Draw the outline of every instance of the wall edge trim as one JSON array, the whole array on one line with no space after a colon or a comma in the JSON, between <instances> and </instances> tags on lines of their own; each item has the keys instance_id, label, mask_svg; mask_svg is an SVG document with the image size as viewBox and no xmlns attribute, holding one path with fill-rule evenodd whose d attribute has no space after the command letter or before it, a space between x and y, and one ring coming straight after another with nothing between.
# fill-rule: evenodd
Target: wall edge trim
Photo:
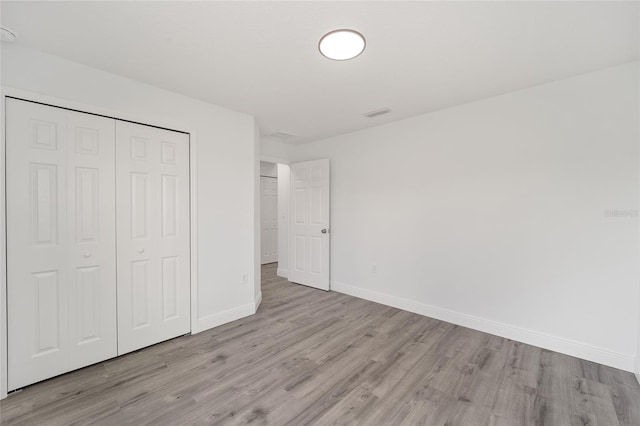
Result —
<instances>
[{"instance_id":1,"label":"wall edge trim","mask_svg":"<svg viewBox=\"0 0 640 426\"><path fill-rule=\"evenodd\" d=\"M255 305L253 301L251 303L238 306L234 308L206 316L198 319L198 328L200 332L252 315L255 313L254 307Z\"/></svg>"},{"instance_id":2,"label":"wall edge trim","mask_svg":"<svg viewBox=\"0 0 640 426\"><path fill-rule=\"evenodd\" d=\"M256 296L254 300L253 307L253 313L255 314L257 311L262 301L262 292L260 291Z\"/></svg>"},{"instance_id":3,"label":"wall edge trim","mask_svg":"<svg viewBox=\"0 0 640 426\"><path fill-rule=\"evenodd\" d=\"M288 269L281 268L277 268L277 270L276 274L278 277L287 278L288 278Z\"/></svg>"},{"instance_id":4,"label":"wall edge trim","mask_svg":"<svg viewBox=\"0 0 640 426\"><path fill-rule=\"evenodd\" d=\"M622 354L603 348L533 330L515 326L419 302L335 281L331 281L331 290L422 315L465 327L561 353L630 372L634 372L634 358L630 355Z\"/></svg>"}]
</instances>

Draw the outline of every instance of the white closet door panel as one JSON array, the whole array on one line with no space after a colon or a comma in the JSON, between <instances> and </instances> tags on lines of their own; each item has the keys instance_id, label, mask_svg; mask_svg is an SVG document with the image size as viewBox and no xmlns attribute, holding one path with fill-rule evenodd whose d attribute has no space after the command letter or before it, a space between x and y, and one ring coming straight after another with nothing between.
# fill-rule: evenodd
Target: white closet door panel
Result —
<instances>
[{"instance_id":1,"label":"white closet door panel","mask_svg":"<svg viewBox=\"0 0 640 426\"><path fill-rule=\"evenodd\" d=\"M68 164L67 227L69 239L69 256L70 312L76 317L70 323L71 343L81 349L70 360L70 369L76 369L117 355L116 273L115 160L115 120L97 116L69 111L67 115L68 140L67 159Z\"/></svg>"},{"instance_id":2,"label":"white closet door panel","mask_svg":"<svg viewBox=\"0 0 640 426\"><path fill-rule=\"evenodd\" d=\"M13 99L7 99L6 117L7 181L8 306L9 390L15 389L116 355L115 276L115 243L114 120Z\"/></svg>"},{"instance_id":3,"label":"white closet door panel","mask_svg":"<svg viewBox=\"0 0 640 426\"><path fill-rule=\"evenodd\" d=\"M190 320L189 149L189 135L126 122L117 122L116 128L117 140L117 181L118 249L117 253L118 277L118 352L122 354L190 332Z\"/></svg>"}]
</instances>

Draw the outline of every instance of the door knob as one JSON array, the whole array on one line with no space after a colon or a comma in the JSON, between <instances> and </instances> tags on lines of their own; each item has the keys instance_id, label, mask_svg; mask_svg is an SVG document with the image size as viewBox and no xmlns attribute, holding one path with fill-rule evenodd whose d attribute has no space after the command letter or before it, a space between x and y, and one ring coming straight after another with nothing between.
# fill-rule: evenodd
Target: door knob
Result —
<instances>
[{"instance_id":1,"label":"door knob","mask_svg":"<svg viewBox=\"0 0 640 426\"><path fill-rule=\"evenodd\" d=\"M137 251L139 253L144 253L144 248L138 248Z\"/></svg>"},{"instance_id":2,"label":"door knob","mask_svg":"<svg viewBox=\"0 0 640 426\"><path fill-rule=\"evenodd\" d=\"M326 228L325 228L321 230L321 233L326 234L330 231Z\"/></svg>"}]
</instances>

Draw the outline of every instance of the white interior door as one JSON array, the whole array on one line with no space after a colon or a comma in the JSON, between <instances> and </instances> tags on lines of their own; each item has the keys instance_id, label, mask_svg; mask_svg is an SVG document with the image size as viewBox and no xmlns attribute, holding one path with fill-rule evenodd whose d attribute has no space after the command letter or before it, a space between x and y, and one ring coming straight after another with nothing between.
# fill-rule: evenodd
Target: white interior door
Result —
<instances>
[{"instance_id":1,"label":"white interior door","mask_svg":"<svg viewBox=\"0 0 640 426\"><path fill-rule=\"evenodd\" d=\"M115 183L115 120L14 99L6 98L6 126L8 325L8 389L12 390L75 369L116 356Z\"/></svg>"},{"instance_id":2,"label":"white interior door","mask_svg":"<svg viewBox=\"0 0 640 426\"><path fill-rule=\"evenodd\" d=\"M261 181L261 264L273 263L278 261L278 223L277 200L277 178L267 177L262 176Z\"/></svg>"},{"instance_id":3,"label":"white interior door","mask_svg":"<svg viewBox=\"0 0 640 426\"><path fill-rule=\"evenodd\" d=\"M189 138L187 134L131 123L118 121L116 125L117 203L118 230L117 235L118 341L118 353L122 354L190 332L190 245L189 204Z\"/></svg>"},{"instance_id":4,"label":"white interior door","mask_svg":"<svg viewBox=\"0 0 640 426\"><path fill-rule=\"evenodd\" d=\"M330 227L329 206L330 197L329 158L311 161L291 164L290 225L290 262L288 279L293 282L310 286L329 291Z\"/></svg>"}]
</instances>

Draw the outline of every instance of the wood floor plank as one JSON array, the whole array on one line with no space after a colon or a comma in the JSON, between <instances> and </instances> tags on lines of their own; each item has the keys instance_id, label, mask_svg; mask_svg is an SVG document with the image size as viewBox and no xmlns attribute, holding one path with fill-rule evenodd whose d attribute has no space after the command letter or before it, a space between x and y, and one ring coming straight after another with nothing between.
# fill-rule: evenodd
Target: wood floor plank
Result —
<instances>
[{"instance_id":1,"label":"wood floor plank","mask_svg":"<svg viewBox=\"0 0 640 426\"><path fill-rule=\"evenodd\" d=\"M567 425L640 426L640 387L630 373L338 293L322 291L290 283L276 276L277 264L263 266L263 301L257 314L192 336L185 336L27 387L0 402L0 424L5 425L292 425L455 425L470 426Z\"/></svg>"}]
</instances>

